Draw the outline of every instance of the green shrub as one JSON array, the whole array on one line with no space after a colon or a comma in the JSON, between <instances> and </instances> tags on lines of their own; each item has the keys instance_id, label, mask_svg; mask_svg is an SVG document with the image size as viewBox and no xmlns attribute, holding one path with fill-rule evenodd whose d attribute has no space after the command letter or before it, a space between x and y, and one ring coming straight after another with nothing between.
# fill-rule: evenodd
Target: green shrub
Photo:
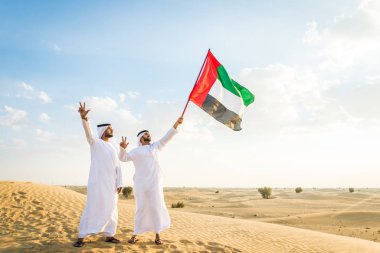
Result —
<instances>
[{"instance_id":1,"label":"green shrub","mask_svg":"<svg viewBox=\"0 0 380 253\"><path fill-rule=\"evenodd\" d=\"M183 202L179 202L175 203L172 203L171 207L174 208L184 208L184 206L185 206Z\"/></svg>"},{"instance_id":2,"label":"green shrub","mask_svg":"<svg viewBox=\"0 0 380 253\"><path fill-rule=\"evenodd\" d=\"M258 192L261 194L262 198L267 199L269 199L272 193L272 188L268 187L261 187L263 188L258 188Z\"/></svg>"},{"instance_id":3,"label":"green shrub","mask_svg":"<svg viewBox=\"0 0 380 253\"><path fill-rule=\"evenodd\" d=\"M304 190L300 187L296 187L295 190L296 193L300 193Z\"/></svg>"},{"instance_id":4,"label":"green shrub","mask_svg":"<svg viewBox=\"0 0 380 253\"><path fill-rule=\"evenodd\" d=\"M352 187L350 187L349 190L350 193L354 192L354 188Z\"/></svg>"},{"instance_id":5,"label":"green shrub","mask_svg":"<svg viewBox=\"0 0 380 253\"><path fill-rule=\"evenodd\" d=\"M134 189L130 186L126 186L128 187L124 187L122 191L123 196L126 198L127 198L132 194L133 190Z\"/></svg>"}]
</instances>

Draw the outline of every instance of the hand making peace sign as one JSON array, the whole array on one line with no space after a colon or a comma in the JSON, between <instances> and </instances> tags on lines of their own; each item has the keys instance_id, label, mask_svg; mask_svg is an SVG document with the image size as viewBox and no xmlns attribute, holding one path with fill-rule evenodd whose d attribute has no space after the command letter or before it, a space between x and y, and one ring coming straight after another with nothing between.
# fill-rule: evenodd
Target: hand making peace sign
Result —
<instances>
[{"instance_id":1,"label":"hand making peace sign","mask_svg":"<svg viewBox=\"0 0 380 253\"><path fill-rule=\"evenodd\" d=\"M125 149L126 149L129 143L129 142L126 141L127 138L122 136L122 141L120 142L120 146Z\"/></svg>"},{"instance_id":2,"label":"hand making peace sign","mask_svg":"<svg viewBox=\"0 0 380 253\"><path fill-rule=\"evenodd\" d=\"M79 102L80 106L78 110L78 111L80 114L81 118L87 121L87 115L90 110L86 110L85 106L85 102L83 103L83 107L81 103L82 102Z\"/></svg>"}]
</instances>

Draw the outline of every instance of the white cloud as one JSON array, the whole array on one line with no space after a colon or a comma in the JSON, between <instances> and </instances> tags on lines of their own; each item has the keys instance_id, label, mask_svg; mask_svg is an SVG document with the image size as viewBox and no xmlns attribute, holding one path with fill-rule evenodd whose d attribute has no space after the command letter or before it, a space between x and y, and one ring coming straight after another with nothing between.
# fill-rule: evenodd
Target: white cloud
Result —
<instances>
[{"instance_id":1,"label":"white cloud","mask_svg":"<svg viewBox=\"0 0 380 253\"><path fill-rule=\"evenodd\" d=\"M376 75L372 76L367 76L366 79L367 84L371 85L374 84L378 84L376 85L380 84L380 75Z\"/></svg>"},{"instance_id":2,"label":"white cloud","mask_svg":"<svg viewBox=\"0 0 380 253\"><path fill-rule=\"evenodd\" d=\"M302 131L314 129L317 127L322 127L340 122L344 122L351 119L351 118L337 100L325 94L326 87L339 84L338 80L332 81L320 80L316 74L309 69L304 67L294 67L276 64L278 65L270 65L264 68L249 69L245 69L241 72L239 81L243 84L255 94L256 100L247 110L250 114L250 117L243 116L244 124L261 131L274 131L278 130L295 131Z\"/></svg>"},{"instance_id":3,"label":"white cloud","mask_svg":"<svg viewBox=\"0 0 380 253\"><path fill-rule=\"evenodd\" d=\"M23 81L20 85L24 90L29 91L33 91L34 90L32 86L24 82Z\"/></svg>"},{"instance_id":4,"label":"white cloud","mask_svg":"<svg viewBox=\"0 0 380 253\"><path fill-rule=\"evenodd\" d=\"M354 66L363 67L373 69L380 64L380 58L373 55L380 55L380 49L379 45L380 37L380 6L379 1L371 0L367 1L362 1L353 15L349 16L342 15L336 18L334 24L321 30L318 29L318 25L316 21L309 22L303 41L313 46L316 50L316 57L320 60L319 69L326 71L341 71Z\"/></svg>"},{"instance_id":5,"label":"white cloud","mask_svg":"<svg viewBox=\"0 0 380 253\"><path fill-rule=\"evenodd\" d=\"M369 14L373 18L380 22L380 5L379 1L373 0L362 0L360 4L359 5L359 9Z\"/></svg>"},{"instance_id":6,"label":"white cloud","mask_svg":"<svg viewBox=\"0 0 380 253\"><path fill-rule=\"evenodd\" d=\"M211 130L211 125L216 125L213 123L215 123L212 118L208 118L206 121L201 119L203 117L199 117L202 112L195 112L199 115L192 114L191 117L187 118L184 121L183 125L179 126L181 133L179 137L180 139L182 138L188 141L200 141L209 143L213 141L214 140L214 136Z\"/></svg>"},{"instance_id":7,"label":"white cloud","mask_svg":"<svg viewBox=\"0 0 380 253\"><path fill-rule=\"evenodd\" d=\"M34 89L31 85L24 82L22 82L19 86L21 89L21 93L16 94L16 97L20 97L28 99L38 99L44 103L50 103L52 100L48 94L44 91L38 91Z\"/></svg>"},{"instance_id":8,"label":"white cloud","mask_svg":"<svg viewBox=\"0 0 380 253\"><path fill-rule=\"evenodd\" d=\"M64 105L64 109L65 108L74 112L77 112L78 111L78 107L80 106L74 105Z\"/></svg>"},{"instance_id":9,"label":"white cloud","mask_svg":"<svg viewBox=\"0 0 380 253\"><path fill-rule=\"evenodd\" d=\"M22 82L19 86L21 89L21 93L20 93L15 96L20 97L22 97L28 99L32 99L33 97L34 92L34 88L30 85L24 82Z\"/></svg>"},{"instance_id":10,"label":"white cloud","mask_svg":"<svg viewBox=\"0 0 380 253\"><path fill-rule=\"evenodd\" d=\"M48 142L52 141L55 136L55 133L41 130L42 129L37 129L36 132L36 139L39 141L44 142Z\"/></svg>"},{"instance_id":11,"label":"white cloud","mask_svg":"<svg viewBox=\"0 0 380 253\"><path fill-rule=\"evenodd\" d=\"M42 91L41 90L38 94L38 98L44 103L50 103L52 101L48 94L46 92Z\"/></svg>"},{"instance_id":12,"label":"white cloud","mask_svg":"<svg viewBox=\"0 0 380 253\"><path fill-rule=\"evenodd\" d=\"M22 139L17 138L13 138L9 141L11 142L5 142L1 140L0 141L0 149L12 150L16 150L25 149L27 146L27 142Z\"/></svg>"},{"instance_id":13,"label":"white cloud","mask_svg":"<svg viewBox=\"0 0 380 253\"><path fill-rule=\"evenodd\" d=\"M145 103L149 105L150 104L173 104L177 102L172 100L167 100L159 99L161 100L151 99L147 99L146 101L145 99Z\"/></svg>"},{"instance_id":14,"label":"white cloud","mask_svg":"<svg viewBox=\"0 0 380 253\"><path fill-rule=\"evenodd\" d=\"M136 98L141 94L139 92L131 91L129 93L128 91L128 96L131 98Z\"/></svg>"},{"instance_id":15,"label":"white cloud","mask_svg":"<svg viewBox=\"0 0 380 253\"><path fill-rule=\"evenodd\" d=\"M120 93L119 96L119 102L122 103L126 100L126 95L124 93Z\"/></svg>"},{"instance_id":16,"label":"white cloud","mask_svg":"<svg viewBox=\"0 0 380 253\"><path fill-rule=\"evenodd\" d=\"M60 52L61 50L62 52L62 48L60 47L56 44L54 44L53 47L54 51Z\"/></svg>"},{"instance_id":17,"label":"white cloud","mask_svg":"<svg viewBox=\"0 0 380 253\"><path fill-rule=\"evenodd\" d=\"M39 117L40 121L44 122L45 123L51 122L50 121L51 119L49 115L45 113L41 113Z\"/></svg>"},{"instance_id":18,"label":"white cloud","mask_svg":"<svg viewBox=\"0 0 380 253\"><path fill-rule=\"evenodd\" d=\"M145 102L148 104L156 104L161 103L157 100L151 99L147 99Z\"/></svg>"},{"instance_id":19,"label":"white cloud","mask_svg":"<svg viewBox=\"0 0 380 253\"><path fill-rule=\"evenodd\" d=\"M26 111L10 107L11 106L4 106L4 109L6 114L2 116L0 116L0 124L3 125L10 127L13 129L17 130L25 126L26 125L27 117L27 113Z\"/></svg>"},{"instance_id":20,"label":"white cloud","mask_svg":"<svg viewBox=\"0 0 380 253\"><path fill-rule=\"evenodd\" d=\"M306 29L305 35L303 41L304 42L309 44L313 44L318 43L321 39L318 29L317 24L317 22L313 21L307 23L308 29L307 31Z\"/></svg>"},{"instance_id":21,"label":"white cloud","mask_svg":"<svg viewBox=\"0 0 380 253\"><path fill-rule=\"evenodd\" d=\"M52 50L57 52L61 52L62 51L62 47L60 46L56 43L50 41L42 40L42 41L45 45L48 48L46 49Z\"/></svg>"},{"instance_id":22,"label":"white cloud","mask_svg":"<svg viewBox=\"0 0 380 253\"><path fill-rule=\"evenodd\" d=\"M122 108L121 108L116 111L116 115L121 119L119 120L124 120L130 122L128 123L136 124L140 122L132 113L132 112L126 109Z\"/></svg>"},{"instance_id":23,"label":"white cloud","mask_svg":"<svg viewBox=\"0 0 380 253\"><path fill-rule=\"evenodd\" d=\"M119 96L119 102L121 103L126 102L124 101L128 98L126 97L133 99L135 99L140 96L140 93L135 91L130 91L128 92L126 93L128 94L122 93L120 93Z\"/></svg>"},{"instance_id":24,"label":"white cloud","mask_svg":"<svg viewBox=\"0 0 380 253\"><path fill-rule=\"evenodd\" d=\"M380 94L380 79L376 82L373 80L368 80L368 83L346 92L344 96L340 99L342 103L348 112L353 115L358 119L366 121L371 124L379 126L380 114L380 102L379 98Z\"/></svg>"},{"instance_id":25,"label":"white cloud","mask_svg":"<svg viewBox=\"0 0 380 253\"><path fill-rule=\"evenodd\" d=\"M87 102L86 103L86 106L92 110L96 110L102 112L111 112L116 110L118 106L116 101L109 97L85 97L83 101Z\"/></svg>"},{"instance_id":26,"label":"white cloud","mask_svg":"<svg viewBox=\"0 0 380 253\"><path fill-rule=\"evenodd\" d=\"M373 0L362 0L353 14L349 15L342 14L335 18L333 24L323 29L318 29L318 25L316 21L309 22L303 41L311 46L317 61L315 69L320 80L321 88L322 92L330 92L330 102L325 106L326 110L325 115L329 115L337 120L344 118L351 118L354 122L363 121L374 125L378 125L380 105L378 101L380 94L380 77L379 72L380 58L375 56L380 55L380 2ZM339 116L332 112L342 111ZM332 80L323 80L323 76L327 77Z\"/></svg>"}]
</instances>

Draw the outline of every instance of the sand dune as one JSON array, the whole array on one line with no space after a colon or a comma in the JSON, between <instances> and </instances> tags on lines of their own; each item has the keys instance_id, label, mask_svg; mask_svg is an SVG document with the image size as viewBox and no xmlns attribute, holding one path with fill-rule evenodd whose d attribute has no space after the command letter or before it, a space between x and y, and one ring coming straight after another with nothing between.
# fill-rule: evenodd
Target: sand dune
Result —
<instances>
[{"instance_id":1,"label":"sand dune","mask_svg":"<svg viewBox=\"0 0 380 253\"><path fill-rule=\"evenodd\" d=\"M86 196L64 188L30 183L8 182L0 182L0 252L7 252L147 252L304 252L350 252L355 253L380 252L380 244L365 240L279 225L247 220L235 219L170 210L173 226L162 234L165 245L157 246L152 243L153 234L147 234L140 237L140 241L135 245L130 245L126 242L132 231L132 226L134 206L125 201L119 201L119 223L118 236L123 242L117 246L103 242L101 237L91 237L83 249L72 248L71 244L76 238L79 219L85 203Z\"/></svg>"}]
</instances>

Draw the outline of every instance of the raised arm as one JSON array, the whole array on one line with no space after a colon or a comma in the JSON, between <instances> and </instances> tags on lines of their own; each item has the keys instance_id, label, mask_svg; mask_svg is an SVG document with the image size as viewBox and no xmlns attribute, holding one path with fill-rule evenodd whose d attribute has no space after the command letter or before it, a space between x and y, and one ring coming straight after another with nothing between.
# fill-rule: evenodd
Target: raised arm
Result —
<instances>
[{"instance_id":1,"label":"raised arm","mask_svg":"<svg viewBox=\"0 0 380 253\"><path fill-rule=\"evenodd\" d=\"M87 115L90 110L86 110L85 105L85 103L83 103L83 107L80 101L80 106L78 110L78 111L80 114L82 120L82 124L85 132L86 138L89 144L92 145L95 141L92 131L90 127L89 121L87 117Z\"/></svg>"},{"instance_id":2,"label":"raised arm","mask_svg":"<svg viewBox=\"0 0 380 253\"><path fill-rule=\"evenodd\" d=\"M155 145L160 151L174 136L175 135L178 133L177 129L178 125L182 124L183 120L183 118L178 118L177 120L171 129L166 133L164 137L161 138L161 139L154 143L152 144Z\"/></svg>"},{"instance_id":3,"label":"raised arm","mask_svg":"<svg viewBox=\"0 0 380 253\"><path fill-rule=\"evenodd\" d=\"M129 144L126 140L126 139L127 138L122 136L122 141L120 143L120 149L119 156L119 160L125 162L132 161L132 152L127 152L126 149Z\"/></svg>"}]
</instances>

